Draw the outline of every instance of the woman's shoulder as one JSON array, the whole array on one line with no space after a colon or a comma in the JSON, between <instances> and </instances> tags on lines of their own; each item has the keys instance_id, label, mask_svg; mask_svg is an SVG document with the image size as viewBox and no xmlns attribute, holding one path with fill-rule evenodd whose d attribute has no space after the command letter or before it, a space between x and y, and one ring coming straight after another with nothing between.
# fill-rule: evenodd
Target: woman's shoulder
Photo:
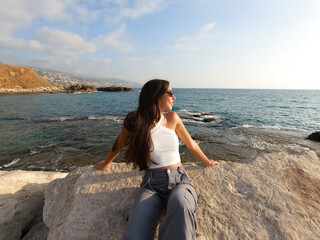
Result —
<instances>
[{"instance_id":1,"label":"woman's shoulder","mask_svg":"<svg viewBox=\"0 0 320 240\"><path fill-rule=\"evenodd\" d=\"M177 122L181 119L180 118L178 114L174 111L171 111L164 114L164 115L167 120L168 121L173 122L171 121Z\"/></svg>"}]
</instances>

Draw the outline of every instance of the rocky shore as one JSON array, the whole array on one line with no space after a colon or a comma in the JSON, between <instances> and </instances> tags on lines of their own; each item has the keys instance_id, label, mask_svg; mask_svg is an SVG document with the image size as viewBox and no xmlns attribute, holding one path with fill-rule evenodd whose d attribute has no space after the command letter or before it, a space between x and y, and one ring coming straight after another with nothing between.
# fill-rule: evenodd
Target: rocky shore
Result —
<instances>
[{"instance_id":1,"label":"rocky shore","mask_svg":"<svg viewBox=\"0 0 320 240\"><path fill-rule=\"evenodd\" d=\"M31 93L66 93L85 92L91 92L95 91L94 87L81 84L74 84L76 85L66 86L55 86L53 85L49 87L45 87L27 88L15 88L13 89L9 88L0 88L0 94L12 94Z\"/></svg>"},{"instance_id":2,"label":"rocky shore","mask_svg":"<svg viewBox=\"0 0 320 240\"><path fill-rule=\"evenodd\" d=\"M58 87L37 87L35 88L25 88L27 89L21 88L17 88L13 89L7 88L0 88L0 94L13 94L30 93L57 93L66 92L66 91Z\"/></svg>"},{"instance_id":3,"label":"rocky shore","mask_svg":"<svg viewBox=\"0 0 320 240\"><path fill-rule=\"evenodd\" d=\"M94 92L95 88L92 86L90 86L82 84L74 84L76 85L64 86L56 86L52 85L51 87L46 87L26 88L0 88L0 94L11 94L32 93L63 93L90 92ZM118 87L112 86L114 87L109 87L97 88L97 91L116 92L128 92L132 91L132 88L122 87Z\"/></svg>"},{"instance_id":4,"label":"rocky shore","mask_svg":"<svg viewBox=\"0 0 320 240\"><path fill-rule=\"evenodd\" d=\"M221 163L218 167L204 168L199 164L185 164L189 177L193 179L198 196L198 207L197 211L198 225L197 240L234 239L317 239L320 231L320 159L314 151L297 148L291 148L284 151L271 153L264 153L240 163L233 162L227 163ZM110 169L99 171L90 166L76 169L65 177L65 173L29 172L20 171L0 172L1 205L0 212L1 220L0 239L19 239L24 236L23 240L40 239L96 240L109 239L119 239L124 232L131 207L141 179L142 173L124 164L113 164ZM43 223L37 216L43 210ZM22 221L27 216L32 220ZM26 178L26 173L33 177ZM5 236L15 236L10 238Z\"/></svg>"}]
</instances>

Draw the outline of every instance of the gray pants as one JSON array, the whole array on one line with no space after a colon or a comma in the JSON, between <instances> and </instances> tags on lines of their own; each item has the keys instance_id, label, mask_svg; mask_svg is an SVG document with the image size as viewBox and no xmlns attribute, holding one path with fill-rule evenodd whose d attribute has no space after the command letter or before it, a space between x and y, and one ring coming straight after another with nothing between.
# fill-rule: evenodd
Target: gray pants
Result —
<instances>
[{"instance_id":1,"label":"gray pants","mask_svg":"<svg viewBox=\"0 0 320 240\"><path fill-rule=\"evenodd\" d=\"M129 217L126 233L123 237L123 240L153 240L158 223L163 211L165 212L165 217L159 229L159 240L194 240L196 236L196 232L197 224L195 214L197 203L197 197L192 182L182 166L173 168L156 170L147 170L145 173Z\"/></svg>"}]
</instances>

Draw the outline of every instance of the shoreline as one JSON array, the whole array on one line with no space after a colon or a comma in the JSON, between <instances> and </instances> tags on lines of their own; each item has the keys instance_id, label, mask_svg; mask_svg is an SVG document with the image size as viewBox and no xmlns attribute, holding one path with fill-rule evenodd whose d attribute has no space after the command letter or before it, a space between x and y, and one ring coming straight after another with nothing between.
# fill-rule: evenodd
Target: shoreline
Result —
<instances>
[{"instance_id":1,"label":"shoreline","mask_svg":"<svg viewBox=\"0 0 320 240\"><path fill-rule=\"evenodd\" d=\"M313 141L305 138L309 135L304 131L290 130L282 130L266 128L250 127L240 127L227 129L216 133L204 134L200 134L194 131L189 132L207 156L207 157L218 161L237 162L242 162L253 158L262 153L272 153L281 151L288 148L299 148L303 150L313 150L320 158L320 142ZM113 136L106 128L106 134L90 141L90 139L97 136L94 130L90 135L84 139L85 144L81 141L75 141L71 139L66 139L60 143L59 141L46 143L36 146L26 144L23 151L19 152L8 152L0 158L0 170L9 171L14 170L39 171L62 172L70 172L76 168L91 165L105 158L107 151L112 145L115 138L116 138L115 129L120 127L120 123L115 123L107 129L114 131ZM180 140L180 155L182 163L200 163ZM124 152L123 150L114 161L114 163L125 163ZM93 126L100 128L94 120L89 120ZM82 131L81 131L75 136L82 137ZM74 126L72 121L66 123ZM98 139L101 143L97 144Z\"/></svg>"},{"instance_id":2,"label":"shoreline","mask_svg":"<svg viewBox=\"0 0 320 240\"><path fill-rule=\"evenodd\" d=\"M64 93L65 91L56 87L37 87L39 88L21 89L8 89L4 88L0 89L0 95L8 95L19 94L40 93Z\"/></svg>"},{"instance_id":3,"label":"shoreline","mask_svg":"<svg viewBox=\"0 0 320 240\"><path fill-rule=\"evenodd\" d=\"M47 93L51 94L60 93L83 93L102 92L133 92L132 88L120 87L114 87L116 86L110 87L99 87L95 89L96 88L89 86L85 86L91 88L87 90L83 89L69 89L74 86L72 85L64 88L56 87L47 87L27 88L18 88L14 89L8 88L0 88L0 95L24 94L35 93L35 94L42 93Z\"/></svg>"}]
</instances>

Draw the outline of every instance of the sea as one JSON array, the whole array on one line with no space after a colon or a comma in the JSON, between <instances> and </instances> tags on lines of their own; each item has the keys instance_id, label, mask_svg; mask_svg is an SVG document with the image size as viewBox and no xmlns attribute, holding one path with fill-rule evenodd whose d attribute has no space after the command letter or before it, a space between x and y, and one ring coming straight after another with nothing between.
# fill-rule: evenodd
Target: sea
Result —
<instances>
[{"instance_id":1,"label":"sea","mask_svg":"<svg viewBox=\"0 0 320 240\"><path fill-rule=\"evenodd\" d=\"M126 114L137 109L140 89L135 89L131 92L103 92L81 93L54 93L0 95L0 170L11 170L20 169L24 170L59 171L68 172L79 166L91 165L105 158L121 130L122 123ZM193 89L173 88L176 99L173 108L180 116L190 134L209 158L221 161L235 161L239 162L251 159L263 152L270 152L279 151L289 148L301 148L314 150L320 156L320 143L305 139L310 133L320 130L320 90L275 90L241 89ZM199 162L180 140L180 151L182 162ZM125 161L123 150L114 161L119 162Z\"/></svg>"}]
</instances>

